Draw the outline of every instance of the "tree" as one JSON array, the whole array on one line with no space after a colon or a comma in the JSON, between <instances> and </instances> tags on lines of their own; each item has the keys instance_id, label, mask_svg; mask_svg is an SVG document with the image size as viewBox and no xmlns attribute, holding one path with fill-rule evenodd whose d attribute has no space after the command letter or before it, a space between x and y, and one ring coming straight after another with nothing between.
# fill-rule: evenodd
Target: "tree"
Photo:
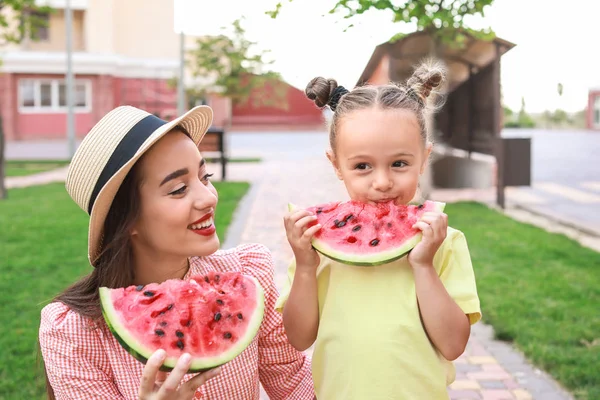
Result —
<instances>
[{"instance_id":1,"label":"tree","mask_svg":"<svg viewBox=\"0 0 600 400\"><path fill-rule=\"evenodd\" d=\"M464 22L465 17L479 15L484 16L484 8L492 4L495 0L410 0L404 1L382 0L338 0L334 7L329 11L330 15L339 12L345 13L344 18L349 19L372 10L386 10L392 12L392 22L403 24L415 23L417 31L429 30L433 31L437 42L460 46L464 43L469 35L483 39L491 39L495 36L491 29L471 29ZM282 3L278 3L275 9L265 12L273 18L276 18L282 8ZM397 34L392 40L399 38L403 34Z\"/></svg>"},{"instance_id":2,"label":"tree","mask_svg":"<svg viewBox=\"0 0 600 400\"><path fill-rule=\"evenodd\" d=\"M10 43L19 43L27 37L36 40L38 30L46 25L43 15L51 12L51 8L46 6L38 6L36 0L4 0L0 2L0 48ZM5 143L2 115L0 113L0 199L5 199L7 196L7 191L5 185L5 155L4 151Z\"/></svg>"},{"instance_id":3,"label":"tree","mask_svg":"<svg viewBox=\"0 0 600 400\"><path fill-rule=\"evenodd\" d=\"M188 96L202 98L211 93L218 93L222 96L230 98L233 105L246 104L252 94L256 94L255 88L271 88L267 96L252 96L254 106L266 105L284 109L287 105L284 100L285 88L278 73L265 70L273 61L266 61L265 56L269 51L254 51L255 42L251 42L245 38L245 31L239 19L232 23L233 31L231 35L222 34L217 36L208 36L197 39L196 48L188 54L191 59L189 63L193 76L202 78L203 82L187 89Z\"/></svg>"}]
</instances>

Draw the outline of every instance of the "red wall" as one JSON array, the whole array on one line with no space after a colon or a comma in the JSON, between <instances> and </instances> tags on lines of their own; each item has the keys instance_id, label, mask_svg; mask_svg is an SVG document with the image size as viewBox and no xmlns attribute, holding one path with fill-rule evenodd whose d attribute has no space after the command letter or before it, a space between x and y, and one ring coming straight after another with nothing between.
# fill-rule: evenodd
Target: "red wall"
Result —
<instances>
[{"instance_id":1,"label":"red wall","mask_svg":"<svg viewBox=\"0 0 600 400\"><path fill-rule=\"evenodd\" d=\"M130 105L142 108L150 112L157 113L162 117L173 117L176 112L176 89L169 86L166 80L160 79L119 78L106 75L77 75L75 79L86 79L91 81L92 89L91 112L75 112L75 128L77 137L83 137L102 116L112 109L120 105ZM0 79L0 111L2 115L6 140L62 139L66 137L67 112L37 113L20 113L18 107L18 80L26 78L43 79L64 79L64 75L32 74L1 74Z\"/></svg>"},{"instance_id":2,"label":"red wall","mask_svg":"<svg viewBox=\"0 0 600 400\"><path fill-rule=\"evenodd\" d=\"M299 126L319 128L323 128L323 118L322 111L316 107L314 103L305 96L304 92L284 82L276 82L285 92L285 96L287 108L283 109L272 106L262 105L255 107L252 103L253 98L261 98L272 96L274 89L273 84L268 84L261 88L255 89L247 103L242 105L234 105L232 108L232 124L234 128L239 127L246 127L259 126L263 128L270 126L281 128L281 126L290 125L290 128Z\"/></svg>"}]
</instances>

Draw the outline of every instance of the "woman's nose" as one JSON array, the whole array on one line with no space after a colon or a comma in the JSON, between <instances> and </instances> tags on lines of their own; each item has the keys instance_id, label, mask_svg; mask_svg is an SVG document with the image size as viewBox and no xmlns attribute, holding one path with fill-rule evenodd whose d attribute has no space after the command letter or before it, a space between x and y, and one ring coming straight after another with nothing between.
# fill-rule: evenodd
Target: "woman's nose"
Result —
<instances>
[{"instance_id":1,"label":"woman's nose","mask_svg":"<svg viewBox=\"0 0 600 400\"><path fill-rule=\"evenodd\" d=\"M194 207L198 209L203 209L211 207L213 208L216 206L218 198L216 194L211 190L210 186L206 185L202 182L198 182L195 186L194 195Z\"/></svg>"}]
</instances>

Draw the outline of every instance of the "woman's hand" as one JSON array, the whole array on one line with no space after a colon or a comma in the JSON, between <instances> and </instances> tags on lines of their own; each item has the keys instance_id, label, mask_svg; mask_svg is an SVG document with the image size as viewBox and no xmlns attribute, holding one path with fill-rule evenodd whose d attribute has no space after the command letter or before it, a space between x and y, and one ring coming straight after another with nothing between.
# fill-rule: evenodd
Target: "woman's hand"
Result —
<instances>
[{"instance_id":1,"label":"woman's hand","mask_svg":"<svg viewBox=\"0 0 600 400\"><path fill-rule=\"evenodd\" d=\"M159 371L160 366L163 364L166 353L162 350L157 350L150 358L144 367L138 396L140 400L192 400L196 391L199 387L220 373L220 368L216 368L199 374L190 379L179 387L180 383L190 367L191 360L191 356L186 353L179 358L175 367L168 376L165 372Z\"/></svg>"},{"instance_id":2,"label":"woman's hand","mask_svg":"<svg viewBox=\"0 0 600 400\"><path fill-rule=\"evenodd\" d=\"M320 262L319 256L312 246L311 241L315 233L319 231L321 225L316 223L317 217L312 213L306 210L298 210L287 214L284 218L284 222L287 238L292 248L295 258L297 271L309 272L314 274Z\"/></svg>"},{"instance_id":3,"label":"woman's hand","mask_svg":"<svg viewBox=\"0 0 600 400\"><path fill-rule=\"evenodd\" d=\"M421 219L414 224L413 227L421 230L423 235L421 240L410 252L407 259L413 268L424 267L432 267L434 256L446 237L448 224L447 223L447 214L438 212L427 212L422 215Z\"/></svg>"}]
</instances>

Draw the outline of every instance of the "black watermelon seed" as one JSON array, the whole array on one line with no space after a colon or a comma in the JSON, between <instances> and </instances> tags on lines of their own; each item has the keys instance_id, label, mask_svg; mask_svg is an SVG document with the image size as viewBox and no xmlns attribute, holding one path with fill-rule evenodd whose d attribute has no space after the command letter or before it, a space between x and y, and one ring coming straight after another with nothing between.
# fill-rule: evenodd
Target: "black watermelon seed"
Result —
<instances>
[{"instance_id":1,"label":"black watermelon seed","mask_svg":"<svg viewBox=\"0 0 600 400\"><path fill-rule=\"evenodd\" d=\"M217 304L222 305L225 303L220 299L217 299L216 302Z\"/></svg>"},{"instance_id":2,"label":"black watermelon seed","mask_svg":"<svg viewBox=\"0 0 600 400\"><path fill-rule=\"evenodd\" d=\"M155 329L155 334L159 336L160 337L164 336L164 334L165 334L163 330L159 329L157 329L156 331Z\"/></svg>"},{"instance_id":3,"label":"black watermelon seed","mask_svg":"<svg viewBox=\"0 0 600 400\"><path fill-rule=\"evenodd\" d=\"M347 221L353 218L354 216L351 214L350 214L345 217L345 221Z\"/></svg>"},{"instance_id":4,"label":"black watermelon seed","mask_svg":"<svg viewBox=\"0 0 600 400\"><path fill-rule=\"evenodd\" d=\"M219 321L220 320L222 316L221 313L217 312L214 316L214 320L217 321Z\"/></svg>"},{"instance_id":5,"label":"black watermelon seed","mask_svg":"<svg viewBox=\"0 0 600 400\"><path fill-rule=\"evenodd\" d=\"M355 232L359 231L361 229L361 225L357 225L353 227L352 231Z\"/></svg>"},{"instance_id":6,"label":"black watermelon seed","mask_svg":"<svg viewBox=\"0 0 600 400\"><path fill-rule=\"evenodd\" d=\"M334 220L334 225L338 226L336 225L338 225L340 221L337 219Z\"/></svg>"},{"instance_id":7,"label":"black watermelon seed","mask_svg":"<svg viewBox=\"0 0 600 400\"><path fill-rule=\"evenodd\" d=\"M176 336L179 338L183 338L184 336L183 332L182 332L178 330L176 332Z\"/></svg>"},{"instance_id":8,"label":"black watermelon seed","mask_svg":"<svg viewBox=\"0 0 600 400\"><path fill-rule=\"evenodd\" d=\"M154 296L154 292L150 291L145 291L143 294L148 297L150 297Z\"/></svg>"},{"instance_id":9,"label":"black watermelon seed","mask_svg":"<svg viewBox=\"0 0 600 400\"><path fill-rule=\"evenodd\" d=\"M191 320L187 320L187 322L185 324L186 328L187 327L191 326Z\"/></svg>"},{"instance_id":10,"label":"black watermelon seed","mask_svg":"<svg viewBox=\"0 0 600 400\"><path fill-rule=\"evenodd\" d=\"M207 275L206 277L205 275L204 280L206 283L209 283L209 279Z\"/></svg>"},{"instance_id":11,"label":"black watermelon seed","mask_svg":"<svg viewBox=\"0 0 600 400\"><path fill-rule=\"evenodd\" d=\"M322 208L318 208L316 212L318 214L322 213L323 211L323 209Z\"/></svg>"},{"instance_id":12,"label":"black watermelon seed","mask_svg":"<svg viewBox=\"0 0 600 400\"><path fill-rule=\"evenodd\" d=\"M136 291L142 291L144 287L144 285L140 285L136 286Z\"/></svg>"},{"instance_id":13,"label":"black watermelon seed","mask_svg":"<svg viewBox=\"0 0 600 400\"><path fill-rule=\"evenodd\" d=\"M160 321L160 326L166 327L168 323L166 321L162 321L161 323Z\"/></svg>"},{"instance_id":14,"label":"black watermelon seed","mask_svg":"<svg viewBox=\"0 0 600 400\"><path fill-rule=\"evenodd\" d=\"M371 246L377 246L379 242L379 240L377 239L373 239L370 243Z\"/></svg>"},{"instance_id":15,"label":"black watermelon seed","mask_svg":"<svg viewBox=\"0 0 600 400\"><path fill-rule=\"evenodd\" d=\"M417 208L419 209L422 209L424 205L423 204L420 204L420 206L419 204Z\"/></svg>"},{"instance_id":16,"label":"black watermelon seed","mask_svg":"<svg viewBox=\"0 0 600 400\"><path fill-rule=\"evenodd\" d=\"M174 304L169 304L167 308L167 310L171 310L173 308Z\"/></svg>"},{"instance_id":17,"label":"black watermelon seed","mask_svg":"<svg viewBox=\"0 0 600 400\"><path fill-rule=\"evenodd\" d=\"M339 228L340 228L346 225L346 221L340 221L335 225Z\"/></svg>"},{"instance_id":18,"label":"black watermelon seed","mask_svg":"<svg viewBox=\"0 0 600 400\"><path fill-rule=\"evenodd\" d=\"M176 343L177 347L182 350L184 349L184 345L183 341L179 340Z\"/></svg>"},{"instance_id":19,"label":"black watermelon seed","mask_svg":"<svg viewBox=\"0 0 600 400\"><path fill-rule=\"evenodd\" d=\"M230 332L226 332L224 335L224 338L229 339L233 336L232 335Z\"/></svg>"},{"instance_id":20,"label":"black watermelon seed","mask_svg":"<svg viewBox=\"0 0 600 400\"><path fill-rule=\"evenodd\" d=\"M242 320L243 319L243 315L240 313L238 313L237 316L238 319Z\"/></svg>"},{"instance_id":21,"label":"black watermelon seed","mask_svg":"<svg viewBox=\"0 0 600 400\"><path fill-rule=\"evenodd\" d=\"M220 275L215 275L215 282L218 283L219 283L220 279Z\"/></svg>"}]
</instances>

